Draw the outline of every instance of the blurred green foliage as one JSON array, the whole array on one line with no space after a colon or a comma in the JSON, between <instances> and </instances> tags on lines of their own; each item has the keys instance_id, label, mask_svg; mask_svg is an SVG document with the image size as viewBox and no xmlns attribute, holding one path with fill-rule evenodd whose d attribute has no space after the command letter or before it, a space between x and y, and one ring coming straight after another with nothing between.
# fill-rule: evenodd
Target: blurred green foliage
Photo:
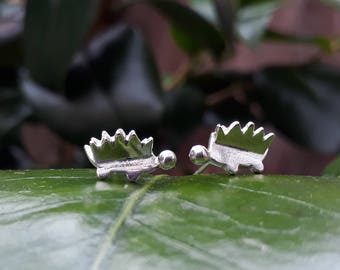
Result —
<instances>
[{"instance_id":1,"label":"blurred green foliage","mask_svg":"<svg viewBox=\"0 0 340 270\"><path fill-rule=\"evenodd\" d=\"M335 176L339 177L340 175L340 157L339 157L335 159L324 169L323 175L328 176Z\"/></svg>"},{"instance_id":2,"label":"blurred green foliage","mask_svg":"<svg viewBox=\"0 0 340 270\"><path fill-rule=\"evenodd\" d=\"M173 134L184 132L201 123L209 124L226 123L235 119L262 122L269 121L292 140L301 145L322 152L334 153L340 151L340 70L322 63L317 59L300 66L269 67L249 74L221 71L218 64L229 59L234 53L235 42L242 42L252 47L266 41L271 41L312 45L327 53L333 53L338 50L338 40L320 36L294 36L276 32L268 29L268 24L277 8L284 5L284 1L222 0L192 0L186 5L170 0L144 0L112 1L111 14L116 18L134 5L147 5L153 8L168 20L175 42L189 56L190 62L186 71L180 78L170 78L169 91L165 91L161 81L162 75L157 69L152 55L142 36L138 30L116 19L99 33L94 30L94 25L100 18L99 8L103 1L95 0L28 0L25 6L0 2L0 22L8 27L0 32L0 147L9 142L21 144L16 138L17 128L26 121L40 121L71 142L81 145L104 129L112 131L119 127L153 131L163 127ZM197 72L196 65L208 55L217 68L205 72ZM264 113L261 118L251 113L250 104L258 104ZM222 90L231 94L211 103L211 95L217 94ZM242 103L231 97L235 89L247 99ZM322 1L336 8L338 1Z\"/></svg>"}]
</instances>

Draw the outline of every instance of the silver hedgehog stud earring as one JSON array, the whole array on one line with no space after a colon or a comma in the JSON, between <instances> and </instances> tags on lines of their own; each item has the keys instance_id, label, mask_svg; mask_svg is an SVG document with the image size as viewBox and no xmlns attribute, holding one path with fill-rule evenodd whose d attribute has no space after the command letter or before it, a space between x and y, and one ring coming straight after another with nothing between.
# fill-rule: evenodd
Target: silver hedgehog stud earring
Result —
<instances>
[{"instance_id":1,"label":"silver hedgehog stud earring","mask_svg":"<svg viewBox=\"0 0 340 270\"><path fill-rule=\"evenodd\" d=\"M113 173L125 173L129 180L136 180L140 174L152 172L157 168L161 168L165 170L173 168L176 163L176 156L172 151L168 150L163 151L157 156L154 155L152 150L153 146L153 138L151 137L141 141L133 129L127 136L122 129L118 129L112 138L106 131L103 131L101 141L95 138L91 138L89 145L85 145L84 148L89 161L97 168L97 176L102 179L106 178Z\"/></svg>"},{"instance_id":2,"label":"silver hedgehog stud earring","mask_svg":"<svg viewBox=\"0 0 340 270\"><path fill-rule=\"evenodd\" d=\"M242 129L239 122L235 121L228 127L218 124L214 132L212 132L210 136L208 149L200 144L192 147L189 154L189 157L194 164L202 166L194 174L198 174L204 171L210 164L222 168L229 173L235 174L238 170L239 166L248 167L254 172L258 173L263 171L264 167L262 162L266 155L269 147L274 138L274 134L272 132L265 135L263 127L254 130L254 123L248 122Z\"/></svg>"}]
</instances>

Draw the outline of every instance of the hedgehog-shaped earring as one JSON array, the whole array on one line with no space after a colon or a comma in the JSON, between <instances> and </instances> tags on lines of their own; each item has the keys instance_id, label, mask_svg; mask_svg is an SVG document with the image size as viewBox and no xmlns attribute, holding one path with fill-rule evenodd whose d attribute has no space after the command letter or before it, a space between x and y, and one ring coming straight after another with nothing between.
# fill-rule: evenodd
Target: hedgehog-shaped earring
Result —
<instances>
[{"instance_id":1,"label":"hedgehog-shaped earring","mask_svg":"<svg viewBox=\"0 0 340 270\"><path fill-rule=\"evenodd\" d=\"M272 132L265 135L263 127L254 130L254 123L248 122L242 129L239 122L235 121L228 127L218 124L214 132L212 132L210 136L208 150L205 146L197 145L192 147L189 154L189 157L194 164L202 166L194 173L197 174L203 172L210 164L222 168L229 173L233 174L237 172L239 166L248 167L254 172L258 173L263 171L264 167L262 162L266 155L269 147L274 138L274 134Z\"/></svg>"},{"instance_id":2,"label":"hedgehog-shaped earring","mask_svg":"<svg viewBox=\"0 0 340 270\"><path fill-rule=\"evenodd\" d=\"M141 141L133 129L127 136L122 129L118 129L112 138L106 131L102 132L101 140L92 137L88 145L83 146L89 160L97 169L97 176L102 179L106 178L113 173L125 173L129 180L136 180L140 174L152 172L158 167L167 170L173 168L176 163L176 156L172 151L168 150L163 151L157 156L154 155L152 150L153 146L153 138L151 137Z\"/></svg>"}]
</instances>

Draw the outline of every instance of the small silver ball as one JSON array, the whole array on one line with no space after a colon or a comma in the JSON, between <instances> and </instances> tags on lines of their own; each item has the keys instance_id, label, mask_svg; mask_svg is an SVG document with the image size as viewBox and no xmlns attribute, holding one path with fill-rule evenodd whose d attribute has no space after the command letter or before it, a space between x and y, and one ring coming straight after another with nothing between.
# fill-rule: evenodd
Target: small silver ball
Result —
<instances>
[{"instance_id":1,"label":"small silver ball","mask_svg":"<svg viewBox=\"0 0 340 270\"><path fill-rule=\"evenodd\" d=\"M175 153L169 150L164 150L166 151L162 151L159 155L158 158L160 164L160 168L167 170L172 168L175 166L177 159Z\"/></svg>"},{"instance_id":2,"label":"small silver ball","mask_svg":"<svg viewBox=\"0 0 340 270\"><path fill-rule=\"evenodd\" d=\"M205 146L197 145L191 148L189 155L190 160L195 164L198 165L202 165L209 161L210 160L210 156L208 151Z\"/></svg>"}]
</instances>

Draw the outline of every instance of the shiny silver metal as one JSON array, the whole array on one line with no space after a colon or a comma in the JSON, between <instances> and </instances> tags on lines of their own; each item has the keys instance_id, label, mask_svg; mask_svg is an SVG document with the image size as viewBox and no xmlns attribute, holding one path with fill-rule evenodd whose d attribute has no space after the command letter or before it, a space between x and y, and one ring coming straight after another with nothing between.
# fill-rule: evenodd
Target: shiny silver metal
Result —
<instances>
[{"instance_id":1,"label":"shiny silver metal","mask_svg":"<svg viewBox=\"0 0 340 270\"><path fill-rule=\"evenodd\" d=\"M262 162L266 155L269 147L275 136L272 132L265 135L263 127L254 130L254 122L248 122L242 129L239 122L236 121L227 127L219 124L216 127L215 131L211 133L208 148L200 145L193 146L190 151L189 157L194 164L201 165L201 167L195 174L203 172L210 164L222 168L229 173L235 174L238 170L239 166L248 167L254 172L263 172L264 167Z\"/></svg>"},{"instance_id":2,"label":"shiny silver metal","mask_svg":"<svg viewBox=\"0 0 340 270\"><path fill-rule=\"evenodd\" d=\"M106 131L103 131L101 139L91 138L89 145L85 145L84 149L90 162L97 168L97 176L102 179L106 178L113 173L125 173L129 180L136 180L140 174L154 171L157 167L166 170L173 168L176 163L176 156L171 150L166 150L160 153L158 157L154 155L152 150L153 146L153 137L141 140L137 136L134 130L131 131L126 135L122 129L118 129L112 138Z\"/></svg>"}]
</instances>

